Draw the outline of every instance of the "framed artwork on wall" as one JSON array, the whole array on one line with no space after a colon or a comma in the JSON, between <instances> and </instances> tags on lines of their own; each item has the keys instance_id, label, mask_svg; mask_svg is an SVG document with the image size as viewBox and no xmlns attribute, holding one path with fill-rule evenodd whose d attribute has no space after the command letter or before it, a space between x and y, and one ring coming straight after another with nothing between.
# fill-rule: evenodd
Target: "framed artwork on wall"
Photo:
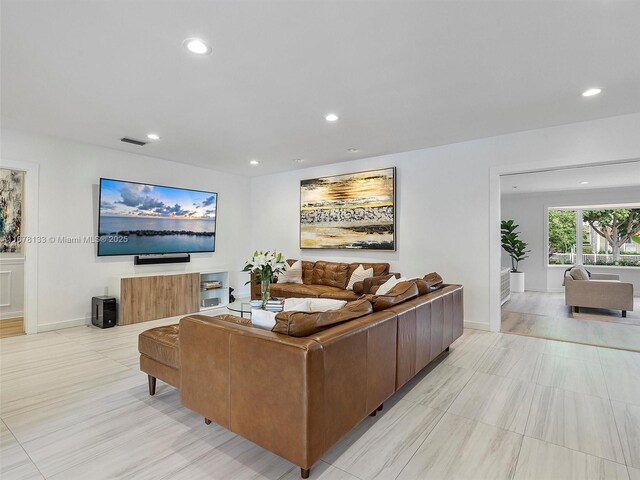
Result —
<instances>
[{"instance_id":1,"label":"framed artwork on wall","mask_svg":"<svg viewBox=\"0 0 640 480\"><path fill-rule=\"evenodd\" d=\"M0 169L0 252L5 253L18 253L22 252L22 245L20 241L22 218L22 210L24 182L24 172L5 169Z\"/></svg>"},{"instance_id":2,"label":"framed artwork on wall","mask_svg":"<svg viewBox=\"0 0 640 480\"><path fill-rule=\"evenodd\" d=\"M395 167L303 180L300 187L300 249L365 249L394 251L396 247L395 208Z\"/></svg>"}]
</instances>

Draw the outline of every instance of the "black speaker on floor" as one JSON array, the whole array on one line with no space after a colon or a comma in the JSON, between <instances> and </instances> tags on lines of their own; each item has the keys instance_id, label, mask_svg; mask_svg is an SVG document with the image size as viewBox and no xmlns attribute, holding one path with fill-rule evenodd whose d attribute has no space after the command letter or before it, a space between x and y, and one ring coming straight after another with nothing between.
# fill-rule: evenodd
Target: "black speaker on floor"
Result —
<instances>
[{"instance_id":1,"label":"black speaker on floor","mask_svg":"<svg viewBox=\"0 0 640 480\"><path fill-rule=\"evenodd\" d=\"M116 326L117 318L117 309L116 300L114 297L104 296L98 296L96 297L92 297L92 324L101 328L108 328Z\"/></svg>"}]
</instances>

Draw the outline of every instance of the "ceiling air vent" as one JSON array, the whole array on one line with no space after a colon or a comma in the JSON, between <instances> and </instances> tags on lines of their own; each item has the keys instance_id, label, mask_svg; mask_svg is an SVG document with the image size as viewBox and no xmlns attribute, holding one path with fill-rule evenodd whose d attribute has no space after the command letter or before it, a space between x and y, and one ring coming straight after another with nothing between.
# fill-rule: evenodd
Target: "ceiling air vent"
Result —
<instances>
[{"instance_id":1,"label":"ceiling air vent","mask_svg":"<svg viewBox=\"0 0 640 480\"><path fill-rule=\"evenodd\" d=\"M122 137L124 138L121 138L121 141L127 143L139 146L144 146L147 142L137 140L126 137Z\"/></svg>"}]
</instances>

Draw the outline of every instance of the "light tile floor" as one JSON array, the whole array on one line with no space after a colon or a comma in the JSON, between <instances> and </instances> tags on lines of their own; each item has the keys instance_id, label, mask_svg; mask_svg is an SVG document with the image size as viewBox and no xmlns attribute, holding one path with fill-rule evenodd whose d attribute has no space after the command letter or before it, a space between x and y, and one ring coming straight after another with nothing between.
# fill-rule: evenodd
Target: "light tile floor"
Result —
<instances>
[{"instance_id":1,"label":"light tile floor","mask_svg":"<svg viewBox=\"0 0 640 480\"><path fill-rule=\"evenodd\" d=\"M385 403L385 411L366 419L335 446L312 469L311 478L327 480L414 479L576 479L613 479L640 480L640 353L621 351L468 329L446 354L432 363ZM153 326L174 323L177 319L168 319L106 330L84 327L0 340L0 478L5 479L250 479L293 480L300 477L298 467L216 425L205 425L201 417L181 406L177 390L159 382L157 396L148 397L146 376L138 370L137 334Z\"/></svg>"},{"instance_id":2,"label":"light tile floor","mask_svg":"<svg viewBox=\"0 0 640 480\"><path fill-rule=\"evenodd\" d=\"M501 331L525 336L580 343L588 345L606 347L636 351L640 351L640 297L634 297L634 310L627 312L627 317L622 319L620 311L597 309L581 308L578 314L565 304L564 293L526 292L522 293L511 293L511 299L502 306Z\"/></svg>"}]
</instances>

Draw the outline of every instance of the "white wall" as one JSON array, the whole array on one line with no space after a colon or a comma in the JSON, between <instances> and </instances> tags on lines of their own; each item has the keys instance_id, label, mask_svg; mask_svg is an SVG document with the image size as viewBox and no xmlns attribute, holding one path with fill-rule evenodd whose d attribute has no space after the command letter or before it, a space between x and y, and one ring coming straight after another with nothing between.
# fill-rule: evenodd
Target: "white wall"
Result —
<instances>
[{"instance_id":1,"label":"white wall","mask_svg":"<svg viewBox=\"0 0 640 480\"><path fill-rule=\"evenodd\" d=\"M622 203L640 203L640 187L629 187L627 188L574 190L562 192L548 192L525 194L504 194L501 200L502 219L513 219L520 225L521 239L529 244L529 258L520 263L519 269L525 273L526 290L537 291L562 291L562 277L567 266L547 266L548 256L546 248L546 224L547 208L551 207L596 205ZM591 272L619 274L623 281L634 283L634 293L640 296L640 268L628 267L624 268L587 266ZM503 265L509 265L507 256L503 252Z\"/></svg>"},{"instance_id":2,"label":"white wall","mask_svg":"<svg viewBox=\"0 0 640 480\"><path fill-rule=\"evenodd\" d=\"M4 160L34 162L40 165L38 231L40 236L89 236L97 233L98 185L99 177L105 177L219 192L216 253L193 254L191 264L144 266L134 267L132 256L118 257L96 257L95 244L42 244L37 249L38 281L38 331L87 323L90 313L91 296L103 295L112 277L125 274L162 271L230 270L230 286L248 291L243 285L245 275L238 273L249 250L249 230L246 219L249 215L249 180L246 178L150 157L13 131L3 130L0 163ZM29 206L25 205L25 214L29 215ZM152 154L152 149L141 150Z\"/></svg>"},{"instance_id":3,"label":"white wall","mask_svg":"<svg viewBox=\"0 0 640 480\"><path fill-rule=\"evenodd\" d=\"M465 317L467 325L488 329L490 324L489 257L491 239L499 238L499 231L490 227L490 177L497 174L491 169L513 165L522 165L522 171L562 164L566 165L612 161L640 157L640 113L495 137L415 151L304 169L252 178L251 248L281 250L288 256L312 259L349 260L377 259L391 262L393 269L412 276L436 270L449 282L462 283L465 288ZM388 166L397 166L397 219L398 237L397 253L370 252L299 250L299 180Z\"/></svg>"}]
</instances>

